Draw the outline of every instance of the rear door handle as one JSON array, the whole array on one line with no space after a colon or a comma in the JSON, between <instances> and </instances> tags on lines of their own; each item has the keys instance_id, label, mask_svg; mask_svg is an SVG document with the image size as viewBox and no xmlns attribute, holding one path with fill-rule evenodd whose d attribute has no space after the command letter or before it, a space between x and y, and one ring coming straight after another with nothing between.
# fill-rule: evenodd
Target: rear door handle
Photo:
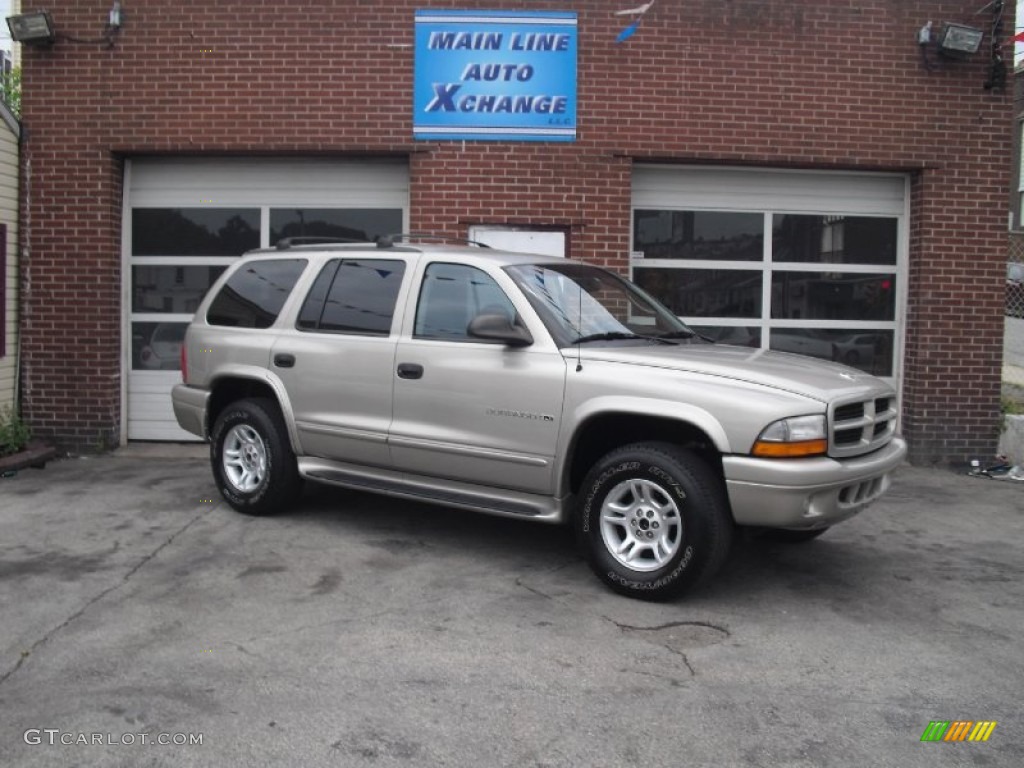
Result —
<instances>
[{"instance_id":1,"label":"rear door handle","mask_svg":"<svg viewBox=\"0 0 1024 768\"><path fill-rule=\"evenodd\" d=\"M407 379L418 379L422 377L424 372L424 369L422 365L411 363L400 363L397 367L397 374L400 378Z\"/></svg>"},{"instance_id":2,"label":"rear door handle","mask_svg":"<svg viewBox=\"0 0 1024 768\"><path fill-rule=\"evenodd\" d=\"M281 368L290 368L295 365L296 359L294 355L286 353L276 353L273 358L274 365Z\"/></svg>"}]
</instances>

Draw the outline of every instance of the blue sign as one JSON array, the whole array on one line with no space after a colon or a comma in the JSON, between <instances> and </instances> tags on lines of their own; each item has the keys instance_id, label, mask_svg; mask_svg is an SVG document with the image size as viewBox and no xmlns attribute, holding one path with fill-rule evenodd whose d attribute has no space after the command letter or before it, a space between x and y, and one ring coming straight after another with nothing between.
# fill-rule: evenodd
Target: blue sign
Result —
<instances>
[{"instance_id":1,"label":"blue sign","mask_svg":"<svg viewBox=\"0 0 1024 768\"><path fill-rule=\"evenodd\" d=\"M415 17L414 139L460 139L547 141L575 141L576 131L577 48L577 22L576 13L420 10Z\"/></svg>"}]
</instances>

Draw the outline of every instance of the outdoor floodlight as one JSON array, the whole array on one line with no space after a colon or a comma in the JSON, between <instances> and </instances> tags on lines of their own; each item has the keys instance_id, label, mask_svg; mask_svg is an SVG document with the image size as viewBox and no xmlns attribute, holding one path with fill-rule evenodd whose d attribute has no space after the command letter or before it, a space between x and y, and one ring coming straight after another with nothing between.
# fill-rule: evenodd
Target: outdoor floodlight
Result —
<instances>
[{"instance_id":1,"label":"outdoor floodlight","mask_svg":"<svg viewBox=\"0 0 1024 768\"><path fill-rule=\"evenodd\" d=\"M47 11L36 11L28 13L12 16L6 19L13 40L32 45L50 45L57 39L51 16Z\"/></svg>"},{"instance_id":2,"label":"outdoor floodlight","mask_svg":"<svg viewBox=\"0 0 1024 768\"><path fill-rule=\"evenodd\" d=\"M962 58L978 52L984 34L982 30L954 23L945 23L938 41L939 49L943 55Z\"/></svg>"}]
</instances>

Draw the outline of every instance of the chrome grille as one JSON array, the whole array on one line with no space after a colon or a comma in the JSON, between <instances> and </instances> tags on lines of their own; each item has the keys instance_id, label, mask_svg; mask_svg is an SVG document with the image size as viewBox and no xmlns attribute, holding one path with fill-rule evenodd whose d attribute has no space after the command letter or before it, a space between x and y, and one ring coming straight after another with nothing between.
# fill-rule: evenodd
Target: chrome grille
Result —
<instances>
[{"instance_id":1,"label":"chrome grille","mask_svg":"<svg viewBox=\"0 0 1024 768\"><path fill-rule=\"evenodd\" d=\"M830 405L829 414L829 455L836 457L847 457L865 454L882 447L891 440L894 433L898 414L897 399L893 396L883 396L839 401Z\"/></svg>"}]
</instances>

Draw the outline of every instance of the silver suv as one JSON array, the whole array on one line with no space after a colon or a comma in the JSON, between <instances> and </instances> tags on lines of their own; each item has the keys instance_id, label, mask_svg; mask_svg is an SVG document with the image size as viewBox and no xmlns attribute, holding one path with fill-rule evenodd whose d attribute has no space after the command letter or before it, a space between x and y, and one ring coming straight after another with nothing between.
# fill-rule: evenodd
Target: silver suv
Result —
<instances>
[{"instance_id":1,"label":"silver suv","mask_svg":"<svg viewBox=\"0 0 1024 768\"><path fill-rule=\"evenodd\" d=\"M421 245L383 240L375 245L292 245L246 254L213 285L188 330L182 356L183 383L173 388L173 409L182 428L210 440L213 474L224 498L239 511L260 515L284 510L297 496L304 479L506 516L573 525L593 570L610 587L629 596L665 599L712 575L726 558L737 525L771 529L791 540L811 539L881 496L907 448L895 432L899 407L891 386L857 370L800 356L709 343L638 287L608 271L579 262L465 246Z\"/></svg>"}]
</instances>

